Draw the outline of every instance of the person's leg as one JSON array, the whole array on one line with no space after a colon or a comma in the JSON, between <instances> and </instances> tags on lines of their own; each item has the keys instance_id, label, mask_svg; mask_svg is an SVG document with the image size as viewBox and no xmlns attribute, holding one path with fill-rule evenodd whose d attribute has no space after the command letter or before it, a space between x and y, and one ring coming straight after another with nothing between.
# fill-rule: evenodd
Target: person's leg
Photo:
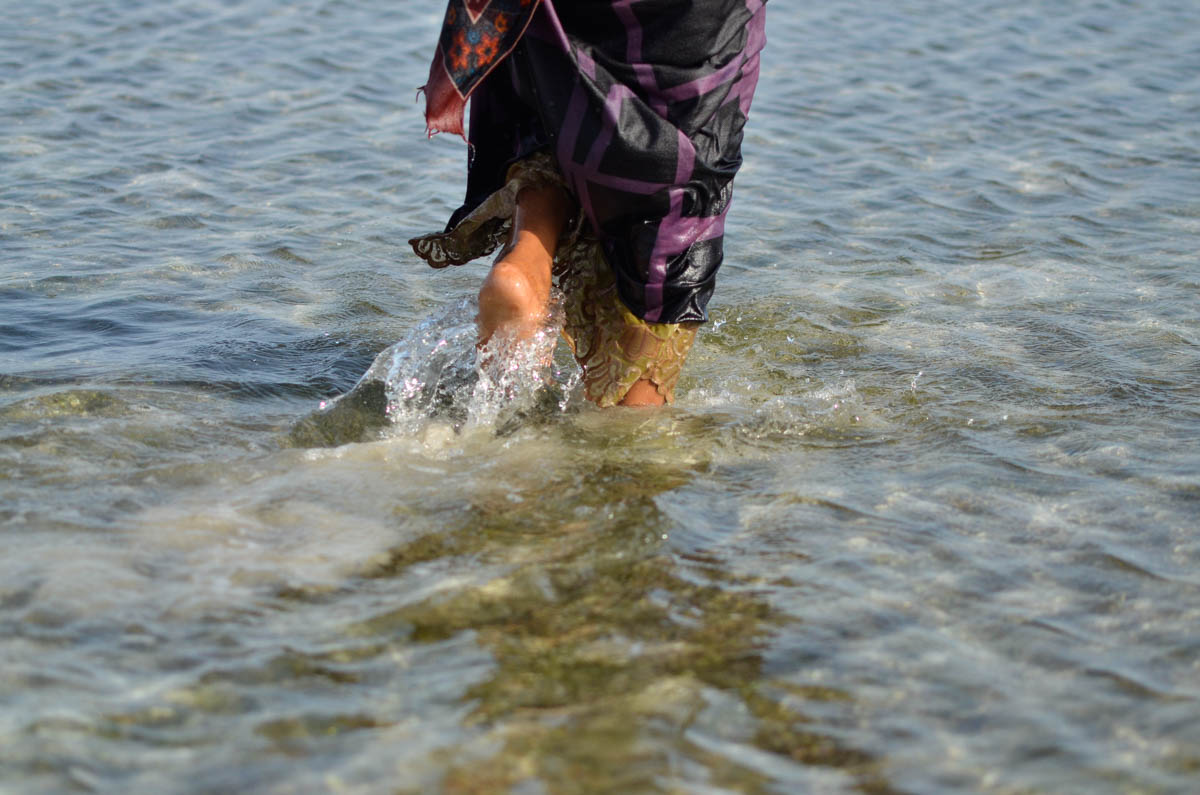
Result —
<instances>
[{"instance_id":1,"label":"person's leg","mask_svg":"<svg viewBox=\"0 0 1200 795\"><path fill-rule=\"evenodd\" d=\"M510 330L519 338L534 334L545 317L550 293L552 264L559 237L568 219L570 201L562 189L554 185L547 184L523 188L519 194L509 242L485 279L479 293L479 312L477 318L480 345L485 344L498 329Z\"/></svg>"},{"instance_id":2,"label":"person's leg","mask_svg":"<svg viewBox=\"0 0 1200 795\"><path fill-rule=\"evenodd\" d=\"M671 402L685 359L695 340L699 323L668 324L648 322L635 316L620 298L614 274L598 241L587 239L558 254L554 276L563 294L563 333L581 370L584 392L588 400L600 406L659 406Z\"/></svg>"}]
</instances>

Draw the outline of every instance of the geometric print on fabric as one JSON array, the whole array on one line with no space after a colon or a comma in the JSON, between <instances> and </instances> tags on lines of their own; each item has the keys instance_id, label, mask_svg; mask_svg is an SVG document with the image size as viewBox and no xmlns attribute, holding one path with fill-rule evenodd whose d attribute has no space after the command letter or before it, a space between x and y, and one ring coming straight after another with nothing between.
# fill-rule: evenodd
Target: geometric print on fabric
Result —
<instances>
[{"instance_id":1,"label":"geometric print on fabric","mask_svg":"<svg viewBox=\"0 0 1200 795\"><path fill-rule=\"evenodd\" d=\"M460 96L465 99L494 66L516 45L538 3L538 0L450 0L439 40L439 48L445 69Z\"/></svg>"}]
</instances>

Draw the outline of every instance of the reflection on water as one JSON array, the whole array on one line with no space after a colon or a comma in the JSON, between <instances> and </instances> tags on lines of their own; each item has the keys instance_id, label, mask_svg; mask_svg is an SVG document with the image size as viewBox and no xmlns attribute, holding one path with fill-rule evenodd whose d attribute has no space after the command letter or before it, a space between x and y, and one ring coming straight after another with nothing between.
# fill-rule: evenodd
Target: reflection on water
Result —
<instances>
[{"instance_id":1,"label":"reflection on water","mask_svg":"<svg viewBox=\"0 0 1200 795\"><path fill-rule=\"evenodd\" d=\"M1191 3L1033 3L775 4L716 296L671 409L598 411L580 397L570 356L552 334L492 359L475 351L471 303L484 263L434 272L415 262L404 240L442 225L461 195L462 141L426 138L412 89L423 81L441 12L414 2L176 3L24 3L0 33L6 113L0 115L0 541L0 787L5 792L1192 792L1200 772L1200 538L1200 330L1195 76L1200 73L1200 19Z\"/></svg>"}]
</instances>

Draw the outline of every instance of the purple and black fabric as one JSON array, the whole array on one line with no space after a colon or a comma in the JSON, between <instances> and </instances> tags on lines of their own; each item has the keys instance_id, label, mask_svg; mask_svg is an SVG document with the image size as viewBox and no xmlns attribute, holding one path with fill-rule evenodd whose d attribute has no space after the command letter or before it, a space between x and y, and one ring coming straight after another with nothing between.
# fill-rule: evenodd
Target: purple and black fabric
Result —
<instances>
[{"instance_id":1,"label":"purple and black fabric","mask_svg":"<svg viewBox=\"0 0 1200 795\"><path fill-rule=\"evenodd\" d=\"M452 81L455 96L471 100L467 199L451 219L448 230L503 184L508 165L544 147L552 150L614 272L621 298L634 314L652 322L703 321L723 256L724 223L741 157L742 134L759 74L759 54L764 44L765 0L537 0L496 2L452 0L441 41L455 41L449 20L462 21L455 8L472 6L474 20L486 22L488 11L521 14L506 23L524 32L497 45L511 47L506 57ZM433 80L446 51L440 46L427 89L429 131L462 131L445 118Z\"/></svg>"}]
</instances>

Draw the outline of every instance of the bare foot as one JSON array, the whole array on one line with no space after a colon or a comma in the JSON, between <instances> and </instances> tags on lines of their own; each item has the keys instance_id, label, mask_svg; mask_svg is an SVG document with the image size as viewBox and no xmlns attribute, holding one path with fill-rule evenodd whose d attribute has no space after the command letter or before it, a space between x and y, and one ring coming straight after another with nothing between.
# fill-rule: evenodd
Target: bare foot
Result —
<instances>
[{"instance_id":1,"label":"bare foot","mask_svg":"<svg viewBox=\"0 0 1200 795\"><path fill-rule=\"evenodd\" d=\"M658 391L656 385L648 379L643 379L634 383L623 399L619 403L618 405L634 407L661 406L665 404L666 400Z\"/></svg>"}]
</instances>

